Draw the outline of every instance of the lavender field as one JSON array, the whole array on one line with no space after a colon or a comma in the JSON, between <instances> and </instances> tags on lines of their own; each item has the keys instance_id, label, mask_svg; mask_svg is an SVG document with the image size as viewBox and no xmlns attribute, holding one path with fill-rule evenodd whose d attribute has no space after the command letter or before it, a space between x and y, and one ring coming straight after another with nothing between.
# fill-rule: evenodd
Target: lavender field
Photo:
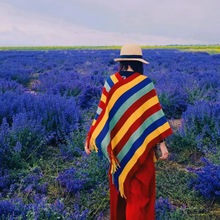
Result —
<instances>
[{"instance_id":1,"label":"lavender field","mask_svg":"<svg viewBox=\"0 0 220 220\"><path fill-rule=\"evenodd\" d=\"M107 175L108 163L105 159L101 159L94 153L88 157L84 152L84 140L96 110L105 78L117 71L119 65L112 60L119 55L119 50L112 49L104 50L82 49L74 50L46 50L26 51L12 50L0 51L0 219L26 219L47 220L51 219L100 220L108 218L109 203L108 180ZM156 164L157 174L157 187L156 216L157 220L169 220L220 219L220 54L209 54L205 52L190 52L171 49L146 49L142 52L151 65L145 66L145 75L149 76L155 84L162 107L174 131L173 135L167 140L170 156L168 161L160 161Z\"/></svg>"}]
</instances>

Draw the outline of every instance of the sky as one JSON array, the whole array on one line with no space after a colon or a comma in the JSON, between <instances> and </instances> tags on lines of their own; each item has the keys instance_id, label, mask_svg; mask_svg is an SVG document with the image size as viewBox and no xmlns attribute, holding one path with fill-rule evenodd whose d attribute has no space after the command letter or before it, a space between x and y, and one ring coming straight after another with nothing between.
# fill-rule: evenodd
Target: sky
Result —
<instances>
[{"instance_id":1,"label":"sky","mask_svg":"<svg viewBox=\"0 0 220 220\"><path fill-rule=\"evenodd\" d=\"M0 46L107 46L122 45L126 43L136 43L141 45L198 44L220 44L220 15L219 11L220 5L220 0L0 0Z\"/></svg>"}]
</instances>

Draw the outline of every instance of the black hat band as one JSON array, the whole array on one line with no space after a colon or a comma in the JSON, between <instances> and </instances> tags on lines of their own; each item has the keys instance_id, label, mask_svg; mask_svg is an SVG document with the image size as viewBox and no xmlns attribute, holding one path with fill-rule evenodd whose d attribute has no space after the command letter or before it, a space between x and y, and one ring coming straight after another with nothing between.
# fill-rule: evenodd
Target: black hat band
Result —
<instances>
[{"instance_id":1,"label":"black hat band","mask_svg":"<svg viewBox=\"0 0 220 220\"><path fill-rule=\"evenodd\" d=\"M143 56L141 55L120 55L120 58L143 58Z\"/></svg>"}]
</instances>

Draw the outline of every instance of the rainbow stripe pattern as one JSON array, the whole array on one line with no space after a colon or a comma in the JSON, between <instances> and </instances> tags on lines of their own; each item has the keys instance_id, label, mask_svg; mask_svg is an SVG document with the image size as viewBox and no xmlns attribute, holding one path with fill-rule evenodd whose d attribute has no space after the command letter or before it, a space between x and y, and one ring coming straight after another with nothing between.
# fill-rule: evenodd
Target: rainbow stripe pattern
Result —
<instances>
[{"instance_id":1,"label":"rainbow stripe pattern","mask_svg":"<svg viewBox=\"0 0 220 220\"><path fill-rule=\"evenodd\" d=\"M146 76L136 73L135 73L127 78L123 79L119 73L115 73L107 79L104 85L100 101L94 121L88 134L86 144L92 150L96 150L98 153L103 154L109 159L111 168L110 170L114 184L119 191L122 197L126 197L125 192L125 187L129 182L129 180L141 164L143 164L150 149L163 139L172 134L172 131L166 119L160 104L152 81Z\"/></svg>"}]
</instances>

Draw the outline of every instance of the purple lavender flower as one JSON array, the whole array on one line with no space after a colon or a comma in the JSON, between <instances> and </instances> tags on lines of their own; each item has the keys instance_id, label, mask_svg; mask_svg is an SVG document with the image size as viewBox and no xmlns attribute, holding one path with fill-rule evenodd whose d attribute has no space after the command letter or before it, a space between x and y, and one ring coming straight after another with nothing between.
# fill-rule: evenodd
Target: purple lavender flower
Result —
<instances>
[{"instance_id":1,"label":"purple lavender flower","mask_svg":"<svg viewBox=\"0 0 220 220\"><path fill-rule=\"evenodd\" d=\"M22 146L20 142L17 142L14 148L15 152L20 153L22 149Z\"/></svg>"},{"instance_id":2,"label":"purple lavender flower","mask_svg":"<svg viewBox=\"0 0 220 220\"><path fill-rule=\"evenodd\" d=\"M169 199L167 198L163 199L165 198L160 197L160 198L156 200L155 206L156 212L156 219L159 220L163 219L167 219L169 218L169 214L175 210L175 208L171 203Z\"/></svg>"},{"instance_id":3,"label":"purple lavender flower","mask_svg":"<svg viewBox=\"0 0 220 220\"><path fill-rule=\"evenodd\" d=\"M84 188L85 188L86 184L87 183L89 179L86 174L81 173L77 172L75 168L72 167L72 168L67 169L60 173L59 174L57 178L57 180L61 185L61 186L65 188L66 192L71 193L75 193Z\"/></svg>"},{"instance_id":4,"label":"purple lavender flower","mask_svg":"<svg viewBox=\"0 0 220 220\"><path fill-rule=\"evenodd\" d=\"M195 178L191 178L189 185L191 187L202 194L205 197L209 199L216 199L220 198L220 165L214 164L206 159L207 158L203 158L202 161L204 162L205 166L199 169L191 171L197 176Z\"/></svg>"}]
</instances>

